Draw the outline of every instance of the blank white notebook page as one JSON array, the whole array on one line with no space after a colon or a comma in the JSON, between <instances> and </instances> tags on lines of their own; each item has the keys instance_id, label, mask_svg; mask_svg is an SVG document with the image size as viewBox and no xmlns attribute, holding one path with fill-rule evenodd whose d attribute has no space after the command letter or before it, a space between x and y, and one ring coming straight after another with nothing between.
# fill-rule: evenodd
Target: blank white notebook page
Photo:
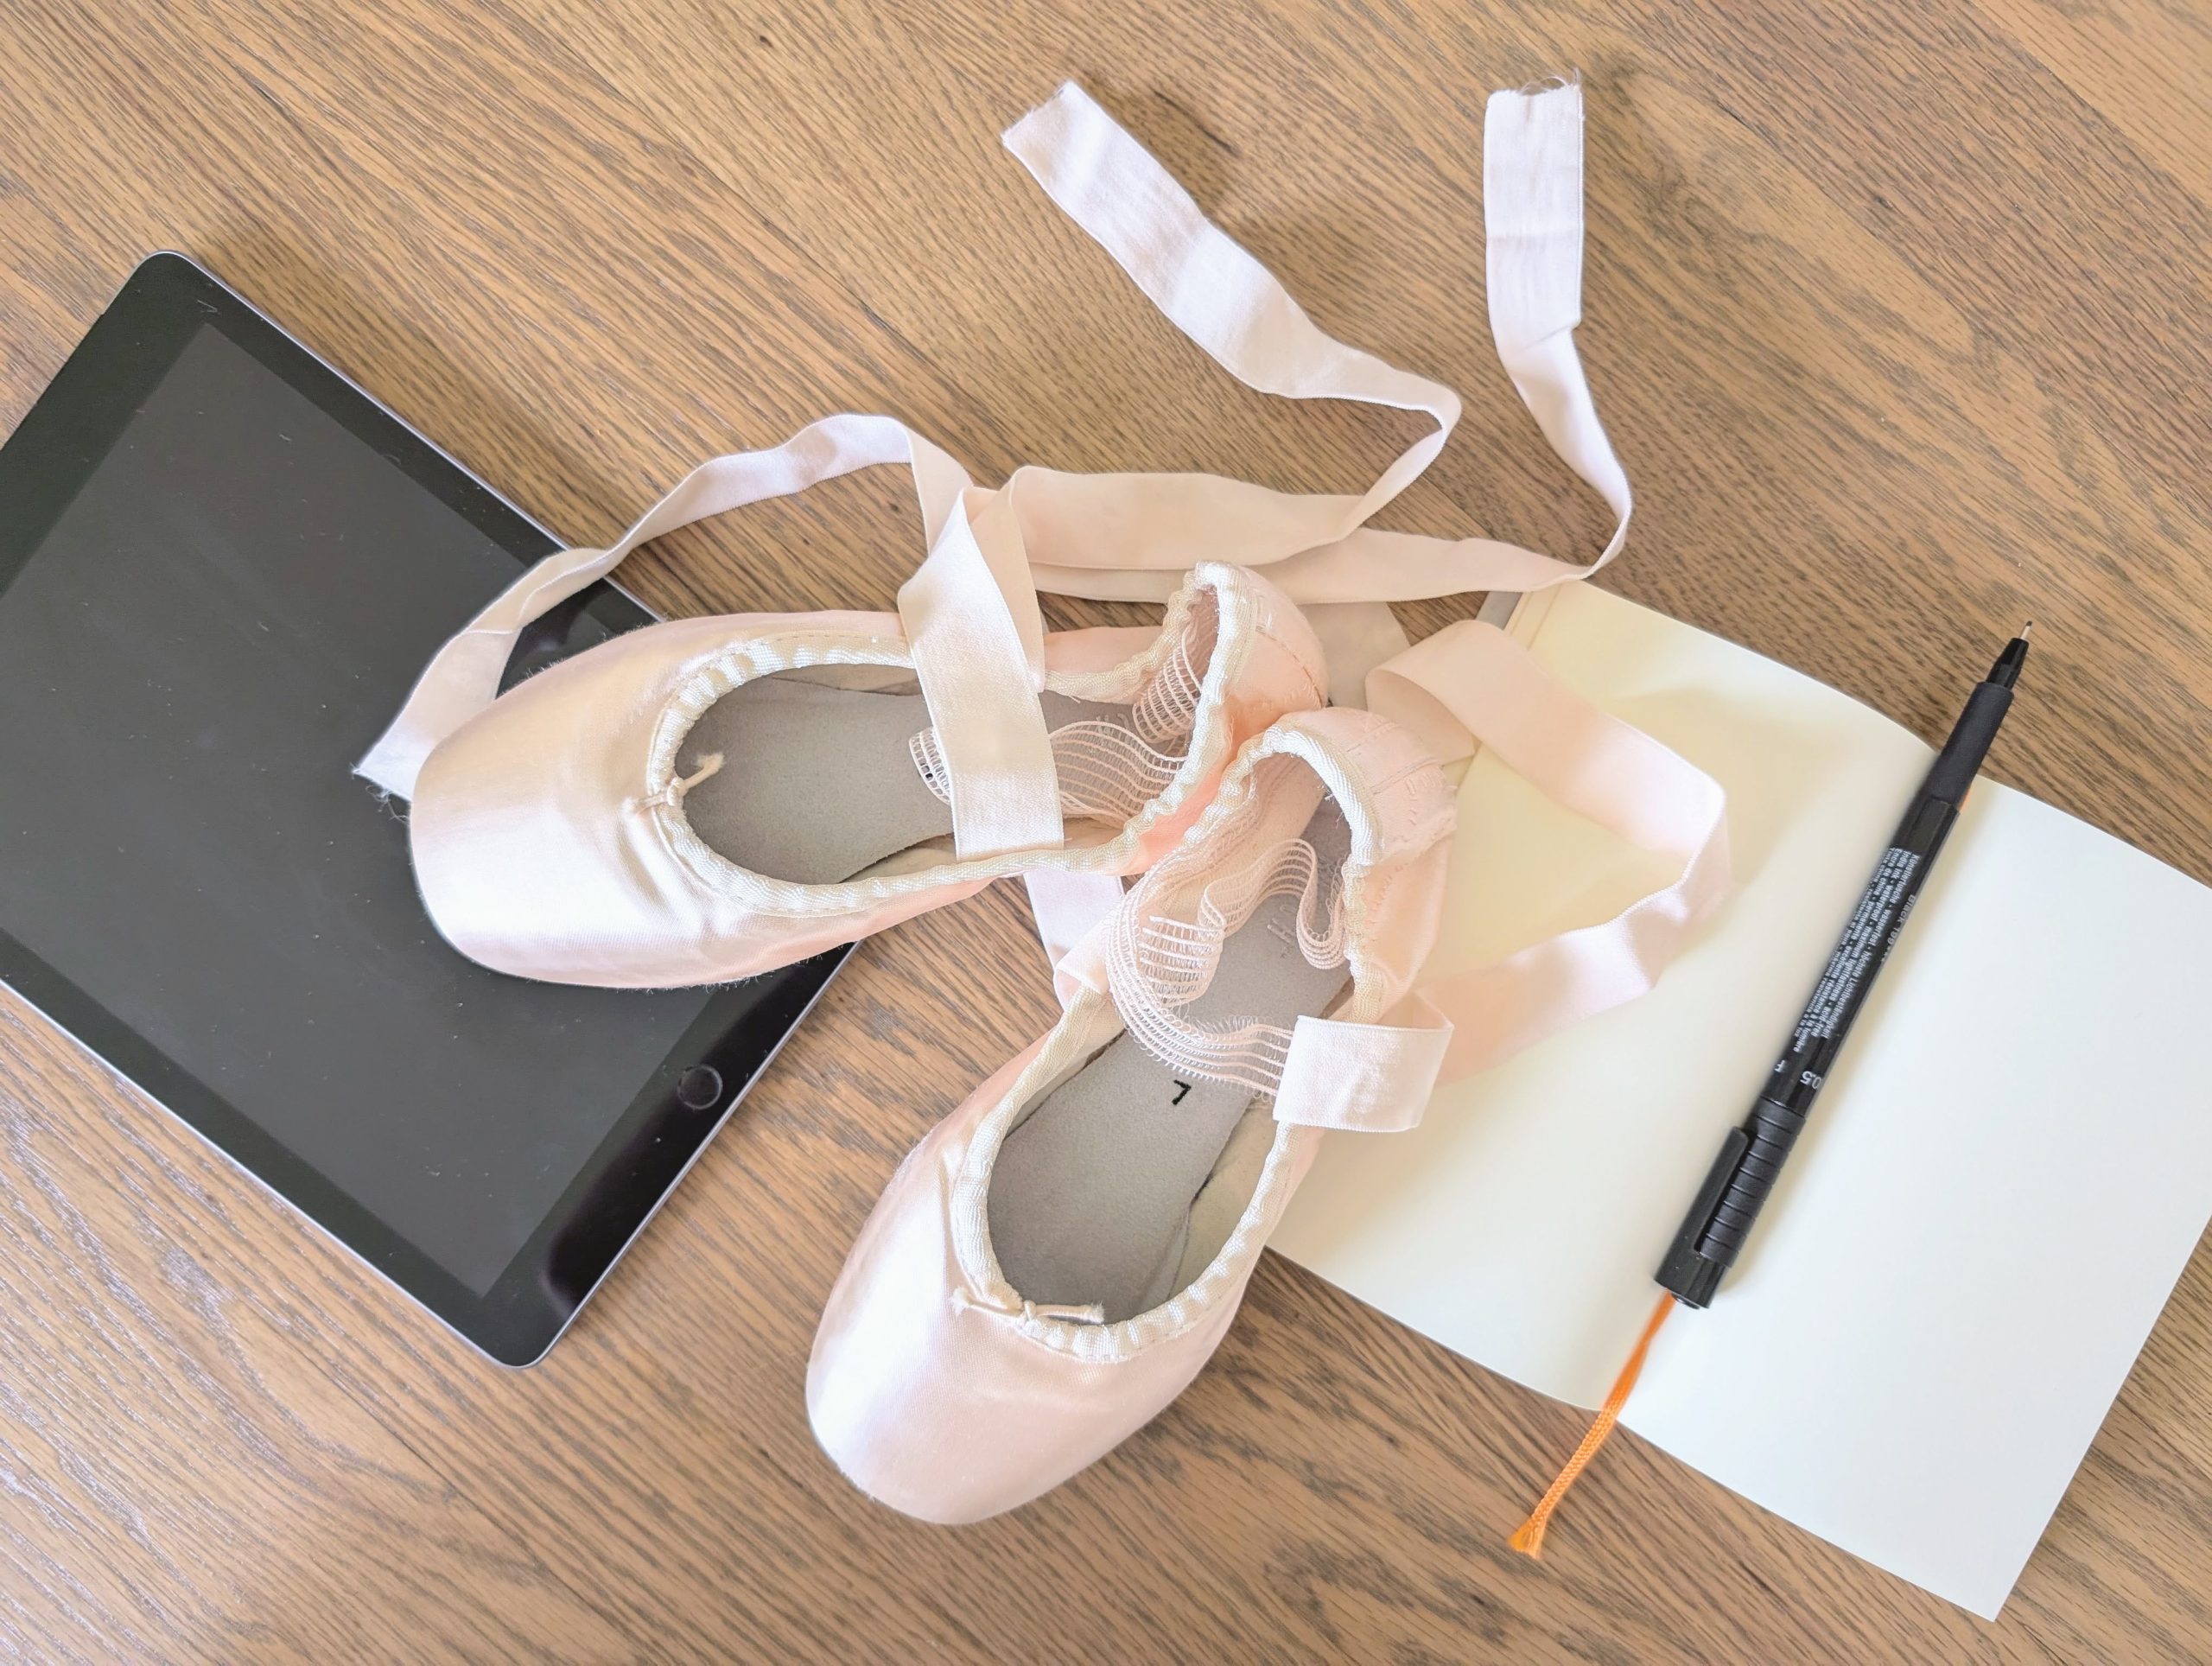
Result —
<instances>
[{"instance_id":1,"label":"blank white notebook page","mask_svg":"<svg viewBox=\"0 0 2212 1666\"><path fill-rule=\"evenodd\" d=\"M1974 792L1745 1255L1707 1312L1677 1313L1662 1331L1624 1421L1752 1501L1983 1616L1993 1618L2024 1565L2212 1215L2212 1109L2200 1045L2212 1001L2212 891L2064 813L1986 780Z\"/></svg>"}]
</instances>

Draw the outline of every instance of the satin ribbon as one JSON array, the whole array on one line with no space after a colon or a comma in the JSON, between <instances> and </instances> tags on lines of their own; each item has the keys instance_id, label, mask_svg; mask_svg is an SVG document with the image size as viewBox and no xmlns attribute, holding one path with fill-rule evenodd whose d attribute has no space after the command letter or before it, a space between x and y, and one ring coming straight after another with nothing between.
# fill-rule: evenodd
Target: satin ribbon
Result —
<instances>
[{"instance_id":1,"label":"satin ribbon","mask_svg":"<svg viewBox=\"0 0 2212 1666\"><path fill-rule=\"evenodd\" d=\"M1486 750L1554 801L1637 847L1668 858L1676 876L1611 919L1554 936L1487 968L1420 982L1421 992L1454 1022L1455 1033L1440 1069L1446 1080L1486 1067L1561 1028L1646 992L1730 892L1732 882L1724 792L1714 779L1655 740L1577 696L1524 648L1494 626L1468 620L1426 639L1369 677L1370 708L1411 729L1438 760L1449 762Z\"/></svg>"},{"instance_id":2,"label":"satin ribbon","mask_svg":"<svg viewBox=\"0 0 2212 1666\"><path fill-rule=\"evenodd\" d=\"M1362 524L1418 477L1444 447L1462 411L1454 391L1325 335L1266 268L1208 220L1173 179L1089 96L1071 83L1007 131L1006 146L1179 329L1246 386L1285 397L1338 399L1425 413L1434 423L1361 495L1299 494L1209 474L1077 474L1024 467L995 493L976 490L950 455L888 416L828 417L774 449L705 463L611 547L561 552L539 564L442 652L360 773L404 797L427 750L493 697L499 671L488 664L540 612L608 571L635 546L689 521L810 486L860 467L901 461L914 468L929 555L899 599L954 786L956 836L962 834L959 779L970 760L1000 773L995 823L1057 827L1058 799L1042 715L1016 685L1040 682L1035 590L1103 599L1163 600L1202 558L1258 566L1301 605L1357 604L1367 629L1332 632L1332 646L1356 635L1365 652L1339 670L1356 686L1380 645L1403 644L1381 603L1478 590L1529 590L1588 575L1611 560L1623 544L1632 503L1627 480L1598 418L1572 340L1580 317L1582 102L1579 86L1492 95L1485 116L1487 281L1493 337L1516 388L1559 454L1615 509L1616 526L1596 562L1580 567L1496 539L1449 540L1378 531ZM960 840L963 857L1006 836L1002 825Z\"/></svg>"},{"instance_id":3,"label":"satin ribbon","mask_svg":"<svg viewBox=\"0 0 2212 1666\"><path fill-rule=\"evenodd\" d=\"M716 457L695 468L609 546L561 550L537 563L443 646L423 671L403 709L354 772L395 797L410 798L423 762L442 741L491 703L522 630L548 610L607 575L637 547L693 522L760 501L796 493L823 481L869 467L900 463L912 470L927 541L934 548L972 482L952 456L891 417L847 413L820 419L772 448Z\"/></svg>"},{"instance_id":4,"label":"satin ribbon","mask_svg":"<svg viewBox=\"0 0 2212 1666\"><path fill-rule=\"evenodd\" d=\"M1554 936L1491 965L1451 976L1421 978L1414 993L1378 1025L1301 1017L1295 1029L1274 1114L1279 1121L1333 1129L1390 1132L1415 1126L1435 1084L1479 1071L1581 1020L1645 994L1732 889L1725 795L1715 780L1644 734L1582 699L1519 644L1490 624L1465 620L1426 639L1369 677L1369 708L1408 728L1440 762L1464 761L1484 749L1551 799L1633 845L1668 859L1675 877L1611 918Z\"/></svg>"}]
</instances>

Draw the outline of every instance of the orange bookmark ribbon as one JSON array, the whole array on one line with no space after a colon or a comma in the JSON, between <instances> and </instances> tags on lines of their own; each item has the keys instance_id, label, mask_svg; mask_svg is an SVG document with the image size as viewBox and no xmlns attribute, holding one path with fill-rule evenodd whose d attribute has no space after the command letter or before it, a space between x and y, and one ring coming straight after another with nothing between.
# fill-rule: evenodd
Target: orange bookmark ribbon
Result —
<instances>
[{"instance_id":1,"label":"orange bookmark ribbon","mask_svg":"<svg viewBox=\"0 0 2212 1666\"><path fill-rule=\"evenodd\" d=\"M1654 1338L1676 1302L1672 1293L1662 1295L1587 1433L1538 1504L1509 1542L1513 1548L1533 1558L1540 1558L1548 1522L1567 1492L1605 1442L1638 1378Z\"/></svg>"}]
</instances>

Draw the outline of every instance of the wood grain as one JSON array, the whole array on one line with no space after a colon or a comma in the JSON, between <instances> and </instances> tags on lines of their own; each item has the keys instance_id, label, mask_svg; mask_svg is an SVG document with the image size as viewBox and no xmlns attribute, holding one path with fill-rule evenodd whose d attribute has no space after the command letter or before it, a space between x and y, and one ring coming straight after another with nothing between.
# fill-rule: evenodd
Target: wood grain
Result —
<instances>
[{"instance_id":1,"label":"wood grain","mask_svg":"<svg viewBox=\"0 0 2212 1666\"><path fill-rule=\"evenodd\" d=\"M1163 326L996 149L998 128L1070 74L1093 88L1336 333L1453 383L1472 406L1463 436L1385 524L1592 550L1604 511L1566 486L1490 354L1480 285L1480 104L1487 88L1579 64L1592 87L1587 360L1640 499L1633 551L1608 583L1840 685L1927 734L1946 719L1960 664L2024 613L2038 620L2037 690L2009 725L1997 773L2210 879L2211 372L2204 254L2212 243L2212 29L2194 0L1870 0L1842 8L1508 0L1484 8L1257 0L1092 6L390 2L375 9L218 0L0 3L0 422L19 417L138 255L167 245L197 254L545 521L582 539L607 535L690 461L842 408L897 410L989 474L1015 466L1214 467L1292 486L1361 483L1407 434L1346 410L1281 410L1230 385ZM1584 1484L1537 1567L1502 1542L1578 1423L1271 1260L1215 1366L1153 1428L1039 1505L971 1530L928 1530L854 1496L810 1444L800 1392L811 1325L851 1234L906 1147L1051 1014L1020 897L1000 891L871 943L550 1361L517 1376L475 1358L12 1000L0 1014L0 1638L41 1658L1350 1657L1405 1659L2204 1658L2212 1639L2212 1257L2197 1256L2000 1624L1988 1627L1770 1518L1630 1438ZM886 605L918 551L897 480L855 480L645 551L627 580L667 610ZM1472 610L1465 598L1405 610L1417 629ZM1055 602L1063 621L1134 615Z\"/></svg>"}]
</instances>

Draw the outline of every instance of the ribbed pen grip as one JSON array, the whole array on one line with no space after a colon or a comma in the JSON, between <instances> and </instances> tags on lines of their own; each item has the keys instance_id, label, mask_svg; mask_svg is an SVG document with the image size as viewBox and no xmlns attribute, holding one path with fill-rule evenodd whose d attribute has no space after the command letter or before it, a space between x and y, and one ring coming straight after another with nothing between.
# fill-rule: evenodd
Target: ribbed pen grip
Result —
<instances>
[{"instance_id":1,"label":"ribbed pen grip","mask_svg":"<svg viewBox=\"0 0 2212 1666\"><path fill-rule=\"evenodd\" d=\"M1700 1256L1725 1268L1733 1262L1772 1188L1785 1160L1806 1122L1804 1115L1775 1101L1764 1098L1757 1102L1744 1129L1750 1140L1713 1211L1698 1249Z\"/></svg>"}]
</instances>

